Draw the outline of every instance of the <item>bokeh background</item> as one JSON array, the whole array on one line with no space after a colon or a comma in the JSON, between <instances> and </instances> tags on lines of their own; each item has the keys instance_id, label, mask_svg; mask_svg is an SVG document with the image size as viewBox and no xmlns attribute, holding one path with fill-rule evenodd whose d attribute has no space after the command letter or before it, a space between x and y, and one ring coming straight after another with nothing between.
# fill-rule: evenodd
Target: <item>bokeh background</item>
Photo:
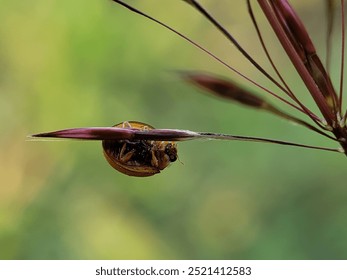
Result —
<instances>
[{"instance_id":1,"label":"bokeh background","mask_svg":"<svg viewBox=\"0 0 347 280\"><path fill-rule=\"evenodd\" d=\"M196 141L178 144L180 160L160 174L149 178L132 178L116 172L104 161L100 143L76 141L27 141L26 135L71 127L110 126L128 119L146 122L158 128L175 128L266 137L325 146L336 145L311 132L262 112L253 111L209 96L181 81L176 70L204 70L228 77L252 90L256 89L209 57L173 34L109 1L91 0L47 0L25 1L0 0L0 122L2 134L0 140L0 259L347 259L347 253L347 162L344 156L332 153L248 142ZM252 78L275 90L227 41L192 9L181 1L128 1L188 35ZM268 65L246 12L245 1L202 1L260 63ZM325 38L324 1L291 1L303 18L323 58L325 54ZM290 65L259 10L254 8L273 57L299 97L316 111L307 92ZM338 82L340 33L334 32L333 81ZM295 114L289 107L278 104L284 109Z\"/></svg>"}]
</instances>

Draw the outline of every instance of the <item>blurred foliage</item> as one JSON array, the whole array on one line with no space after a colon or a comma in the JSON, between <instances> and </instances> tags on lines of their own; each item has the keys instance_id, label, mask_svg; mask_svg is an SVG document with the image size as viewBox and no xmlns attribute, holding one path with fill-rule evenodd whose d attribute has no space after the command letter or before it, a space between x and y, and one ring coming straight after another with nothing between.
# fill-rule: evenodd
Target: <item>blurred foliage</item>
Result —
<instances>
[{"instance_id":1,"label":"blurred foliage","mask_svg":"<svg viewBox=\"0 0 347 280\"><path fill-rule=\"evenodd\" d=\"M247 87L251 86L176 36L146 20L130 13L110 1L88 0L52 0L22 1L0 0L0 120L3 133L0 139L0 259L347 259L347 193L346 158L336 154L263 144L214 141L199 141L179 144L180 160L161 174L148 178L132 178L119 173L108 166L102 155L100 143L75 141L41 142L25 141L29 134L71 127L112 125L125 120L139 120L160 128L176 128L268 137L326 146L334 144L309 131L287 123L261 112L252 111L212 98L181 82L175 69L200 69L231 77ZM268 84L216 31L182 1L151 1L130 1L201 42L257 81ZM206 0L206 4L261 63L267 63L257 42L243 1L218 1L220 5ZM308 25L313 38L324 43L324 35L320 26L324 25L321 3L313 1L293 1ZM264 33L272 53L289 81L305 102L312 104L308 95L271 33ZM259 21L264 30L270 29L260 14ZM338 66L338 52L333 56ZM340 37L335 33L337 46Z\"/></svg>"}]
</instances>

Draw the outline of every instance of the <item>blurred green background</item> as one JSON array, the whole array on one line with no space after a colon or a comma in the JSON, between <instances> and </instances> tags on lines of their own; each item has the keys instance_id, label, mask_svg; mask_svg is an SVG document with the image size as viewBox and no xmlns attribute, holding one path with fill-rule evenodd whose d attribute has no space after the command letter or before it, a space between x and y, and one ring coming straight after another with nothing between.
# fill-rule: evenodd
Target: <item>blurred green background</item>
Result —
<instances>
[{"instance_id":1,"label":"blurred green background","mask_svg":"<svg viewBox=\"0 0 347 280\"><path fill-rule=\"evenodd\" d=\"M0 122L2 134L0 141L0 259L347 259L347 193L346 158L338 154L256 143L211 141L196 141L178 144L180 160L157 176L146 178L128 177L113 170L104 160L100 143L75 141L27 141L26 135L71 127L96 126L110 126L128 119L146 122L158 128L175 128L266 137L317 145L332 146L336 145L303 128L289 124L265 113L250 110L213 98L182 82L175 71L198 69L230 77L248 88L252 87L206 55L169 32L109 1L91 0L48 0L26 1L0 0ZM223 37L182 1L128 1L187 34L257 81L275 89L226 42ZM267 64L247 15L244 1L205 1L205 5L221 20L260 63ZM324 16L322 3L311 1L293 1L324 57ZM297 94L311 107L312 102L271 33L263 32L272 54ZM333 59L334 82L337 82L339 53L335 52ZM257 12L262 30L270 30L264 18ZM339 50L339 34L335 33L335 50Z\"/></svg>"}]
</instances>

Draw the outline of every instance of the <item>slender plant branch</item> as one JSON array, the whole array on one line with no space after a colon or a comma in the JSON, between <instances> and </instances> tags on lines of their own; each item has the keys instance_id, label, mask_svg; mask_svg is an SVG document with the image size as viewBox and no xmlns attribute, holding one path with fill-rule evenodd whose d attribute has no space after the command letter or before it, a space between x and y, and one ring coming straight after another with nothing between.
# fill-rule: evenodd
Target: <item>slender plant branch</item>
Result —
<instances>
[{"instance_id":1,"label":"slender plant branch","mask_svg":"<svg viewBox=\"0 0 347 280\"><path fill-rule=\"evenodd\" d=\"M31 139L36 138L59 138L85 140L123 140L136 141L143 140L166 141L182 141L202 139L248 141L253 142L270 143L274 144L298 147L320 150L343 153L343 149L322 147L284 141L264 138L233 135L227 134L204 132L196 132L187 130L169 129L161 129L141 130L128 128L110 127L89 127L85 128L79 128L67 129L27 136Z\"/></svg>"},{"instance_id":2,"label":"slender plant branch","mask_svg":"<svg viewBox=\"0 0 347 280\"><path fill-rule=\"evenodd\" d=\"M334 17L335 13L334 6L334 0L328 0L326 1L327 19L328 25L327 29L326 48L326 64L327 72L330 73L331 61L331 54L332 36L334 24Z\"/></svg>"},{"instance_id":3,"label":"slender plant branch","mask_svg":"<svg viewBox=\"0 0 347 280\"><path fill-rule=\"evenodd\" d=\"M344 0L341 0L341 22L342 20L341 29L341 56L340 75L340 79L339 98L339 112L341 116L342 114L343 92L344 72L345 51L345 26L344 22L345 22Z\"/></svg>"}]
</instances>

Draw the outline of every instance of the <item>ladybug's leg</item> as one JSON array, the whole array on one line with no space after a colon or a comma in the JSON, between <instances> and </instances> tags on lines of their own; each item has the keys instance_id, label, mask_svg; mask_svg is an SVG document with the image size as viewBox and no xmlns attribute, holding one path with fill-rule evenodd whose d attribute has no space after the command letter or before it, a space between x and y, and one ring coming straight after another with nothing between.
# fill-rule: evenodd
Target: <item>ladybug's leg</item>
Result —
<instances>
[{"instance_id":1,"label":"ladybug's leg","mask_svg":"<svg viewBox=\"0 0 347 280\"><path fill-rule=\"evenodd\" d=\"M132 128L131 124L127 121L124 121L122 124L122 128Z\"/></svg>"},{"instance_id":2,"label":"ladybug's leg","mask_svg":"<svg viewBox=\"0 0 347 280\"><path fill-rule=\"evenodd\" d=\"M123 163L127 163L132 157L135 152L135 150L131 150L130 152L125 153L126 147L126 143L124 143L121 149L119 156L119 160Z\"/></svg>"},{"instance_id":3,"label":"ladybug's leg","mask_svg":"<svg viewBox=\"0 0 347 280\"><path fill-rule=\"evenodd\" d=\"M148 125L147 127L146 125L142 127L141 130L144 131L148 131L149 130Z\"/></svg>"},{"instance_id":4,"label":"ladybug's leg","mask_svg":"<svg viewBox=\"0 0 347 280\"><path fill-rule=\"evenodd\" d=\"M158 168L159 164L158 160L153 150L151 152L152 156L151 163L152 166Z\"/></svg>"}]
</instances>

